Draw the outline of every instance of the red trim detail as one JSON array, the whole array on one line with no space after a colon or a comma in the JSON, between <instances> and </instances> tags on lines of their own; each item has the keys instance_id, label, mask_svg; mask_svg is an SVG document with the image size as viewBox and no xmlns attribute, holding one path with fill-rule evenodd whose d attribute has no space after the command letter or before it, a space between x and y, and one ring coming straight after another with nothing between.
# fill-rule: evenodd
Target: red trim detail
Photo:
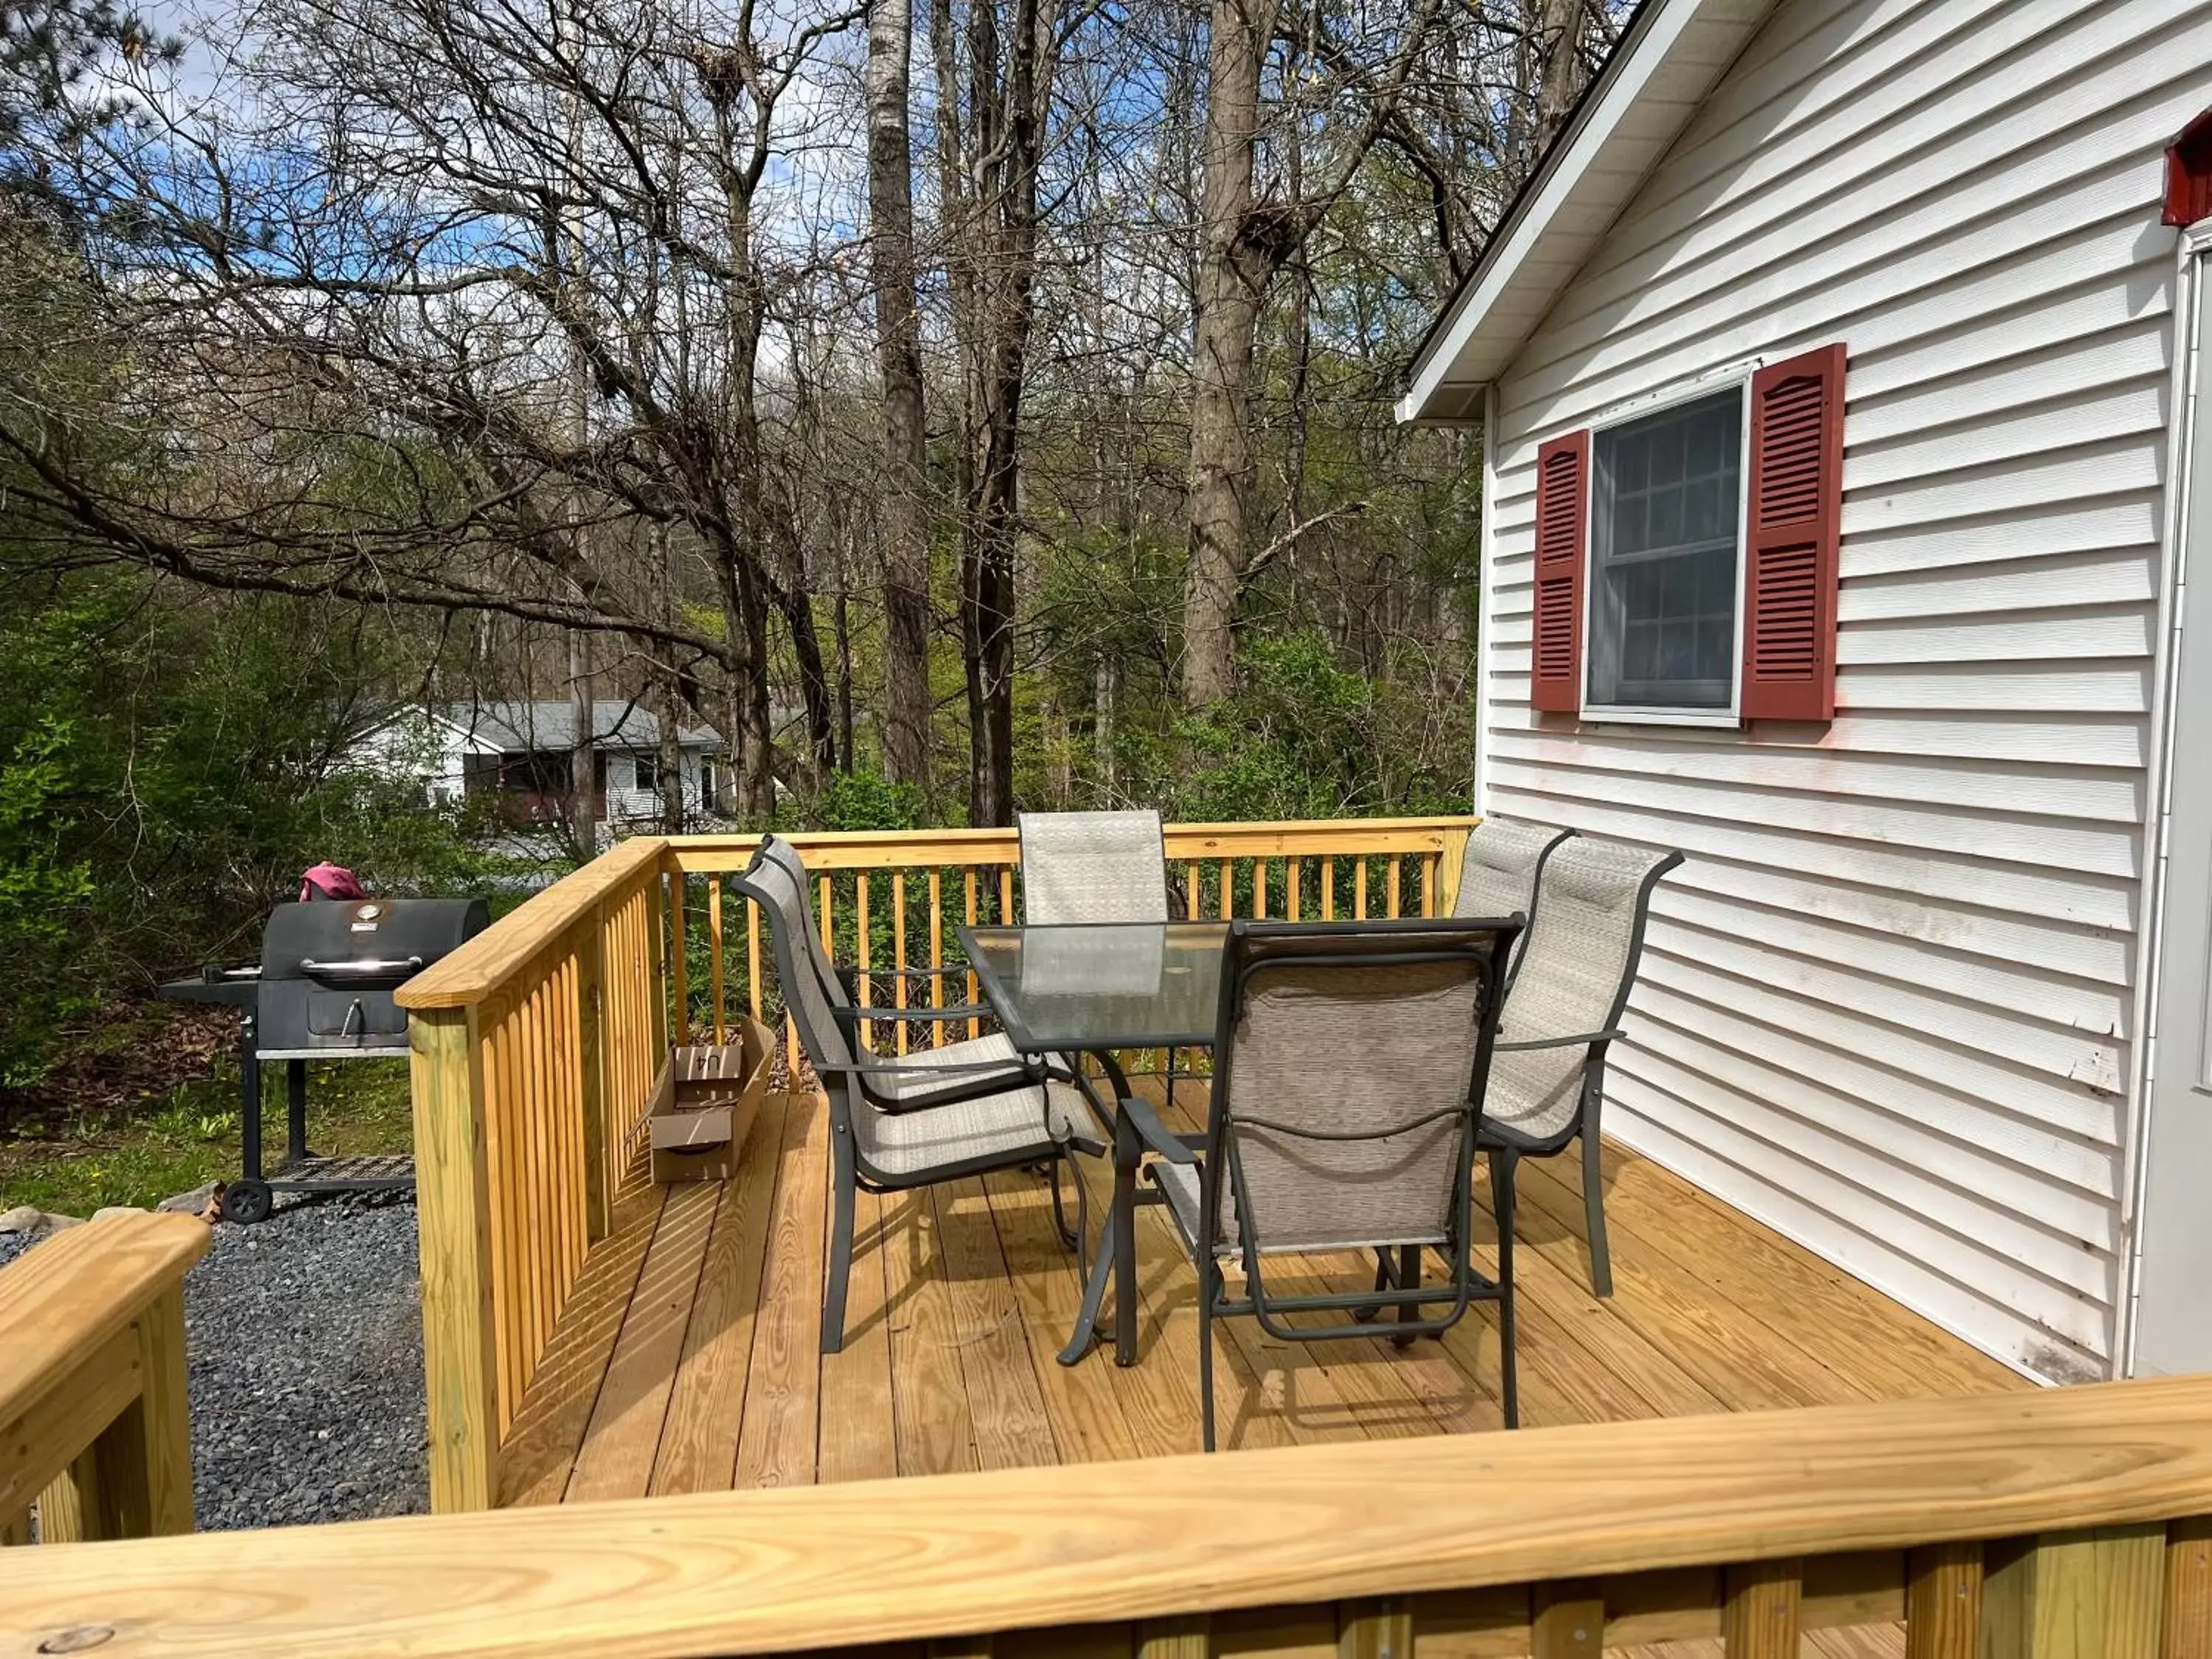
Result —
<instances>
[{"instance_id":1,"label":"red trim detail","mask_svg":"<svg viewBox=\"0 0 2212 1659\"><path fill-rule=\"evenodd\" d=\"M2195 118L2166 150L2166 189L2162 222L2168 226L2186 227L2212 215L2212 108Z\"/></svg>"},{"instance_id":2,"label":"red trim detail","mask_svg":"<svg viewBox=\"0 0 2212 1659\"><path fill-rule=\"evenodd\" d=\"M1538 463L1531 701L1535 710L1572 713L1580 709L1583 677L1583 587L1586 562L1590 434L1584 428L1540 445Z\"/></svg>"},{"instance_id":3,"label":"red trim detail","mask_svg":"<svg viewBox=\"0 0 2212 1659\"><path fill-rule=\"evenodd\" d=\"M1835 713L1836 612L1840 521L1845 349L1839 343L1762 369L1753 377L1741 714L1747 719L1832 720Z\"/></svg>"}]
</instances>

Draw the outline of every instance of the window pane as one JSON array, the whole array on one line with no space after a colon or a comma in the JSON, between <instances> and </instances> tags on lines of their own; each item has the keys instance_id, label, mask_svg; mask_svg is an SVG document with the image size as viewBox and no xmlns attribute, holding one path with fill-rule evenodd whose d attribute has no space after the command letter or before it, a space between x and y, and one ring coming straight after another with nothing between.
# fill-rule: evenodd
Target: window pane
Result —
<instances>
[{"instance_id":1,"label":"window pane","mask_svg":"<svg viewBox=\"0 0 2212 1659\"><path fill-rule=\"evenodd\" d=\"M1734 388L1595 434L1589 695L1594 705L1725 708L1729 702L1736 641L1736 577L1740 554L1741 395Z\"/></svg>"}]
</instances>

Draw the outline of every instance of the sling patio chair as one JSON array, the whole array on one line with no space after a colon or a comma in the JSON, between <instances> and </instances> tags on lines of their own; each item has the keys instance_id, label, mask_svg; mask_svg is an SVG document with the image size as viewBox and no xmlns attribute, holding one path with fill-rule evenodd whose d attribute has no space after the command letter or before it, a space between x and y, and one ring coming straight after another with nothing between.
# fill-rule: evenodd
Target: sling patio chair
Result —
<instances>
[{"instance_id":1,"label":"sling patio chair","mask_svg":"<svg viewBox=\"0 0 2212 1659\"><path fill-rule=\"evenodd\" d=\"M1026 927L1135 922L1165 923L1170 920L1170 884L1162 822L1158 811L1148 809L1022 813L1017 818L1023 889L1023 917ZM1166 1054L1166 1083L1171 1095L1178 1074L1176 1049Z\"/></svg>"},{"instance_id":2,"label":"sling patio chair","mask_svg":"<svg viewBox=\"0 0 2212 1659\"><path fill-rule=\"evenodd\" d=\"M1569 830L1487 816L1470 832L1464 854L1452 915L1465 918L1523 915L1533 927L1541 871L1548 856L1575 833ZM1519 949L1525 951L1528 933L1524 928ZM1509 988L1518 957L1507 971Z\"/></svg>"},{"instance_id":3,"label":"sling patio chair","mask_svg":"<svg viewBox=\"0 0 2212 1659\"><path fill-rule=\"evenodd\" d=\"M1600 1121L1607 1051L1617 1037L1638 966L1653 890L1659 880L1683 861L1679 851L1654 851L1598 838L1578 836L1553 849L1544 862L1533 916L1502 1016L1480 1142L1488 1161L1500 1240L1510 1237L1514 1218L1516 1169L1523 1158L1556 1156L1579 1138L1594 1293L1607 1297L1613 1289L1602 1201Z\"/></svg>"},{"instance_id":4,"label":"sling patio chair","mask_svg":"<svg viewBox=\"0 0 2212 1659\"><path fill-rule=\"evenodd\" d=\"M1121 1107L1155 1160L1146 1167L1199 1274L1199 1363L1204 1447L1215 1449L1212 1324L1218 1318L1249 1315L1276 1339L1316 1342L1367 1333L1344 1316L1393 1313L1395 1340L1448 1330L1479 1300L1500 1306L1503 1401L1507 1425L1517 1425L1510 1250L1502 1251L1496 1279L1482 1276L1472 1261L1473 1163L1499 1005L1498 984L1521 922L1512 919L1332 922L1232 922L1225 948L1207 1127L1202 1137L1174 1135L1142 1100ZM1272 1283L1271 1255L1372 1250L1395 1263L1389 1283L1371 1291L1285 1292ZM1443 1275L1425 1283L1420 1270L1425 1249L1441 1257ZM1243 1290L1232 1297L1224 1268L1241 1264Z\"/></svg>"},{"instance_id":5,"label":"sling patio chair","mask_svg":"<svg viewBox=\"0 0 2212 1659\"><path fill-rule=\"evenodd\" d=\"M1088 1083L1017 1057L1000 1037L955 1042L892 1057L877 1055L861 1038L860 1011L835 994L836 974L825 980L810 943L819 939L803 868L787 844L769 836L733 887L765 911L779 981L798 1036L829 1099L831 1117L832 1234L821 1328L821 1352L842 1352L857 1192L898 1193L1002 1170L1042 1166L1049 1181L1055 1224L1082 1266L1090 1200L1085 1166L1101 1161L1110 1142ZM988 1011L964 1006L866 1011L869 1019L944 1022ZM1061 1165L1067 1165L1077 1194L1077 1219L1069 1225L1060 1187Z\"/></svg>"}]
</instances>

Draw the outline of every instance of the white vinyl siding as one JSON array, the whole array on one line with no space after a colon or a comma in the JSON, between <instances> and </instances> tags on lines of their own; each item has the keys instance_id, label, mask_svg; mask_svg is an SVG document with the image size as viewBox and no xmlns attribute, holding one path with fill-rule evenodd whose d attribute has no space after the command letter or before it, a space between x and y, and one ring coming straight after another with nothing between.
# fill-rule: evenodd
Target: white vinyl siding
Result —
<instances>
[{"instance_id":1,"label":"white vinyl siding","mask_svg":"<svg viewBox=\"0 0 2212 1659\"><path fill-rule=\"evenodd\" d=\"M2122 1148L2136 976L2175 234L2158 226L2161 146L2212 100L2212 0L1783 0L1495 387L1482 804L1485 809L1683 849L1689 861L1658 890L1643 979L1608 1083L1607 1129L2010 1363L2057 1381L2110 1371L2124 1254ZM1707 731L1532 714L1528 702L1536 447L1639 396L1753 357L1771 362L1838 340L1849 348L1836 720Z\"/></svg>"}]
</instances>

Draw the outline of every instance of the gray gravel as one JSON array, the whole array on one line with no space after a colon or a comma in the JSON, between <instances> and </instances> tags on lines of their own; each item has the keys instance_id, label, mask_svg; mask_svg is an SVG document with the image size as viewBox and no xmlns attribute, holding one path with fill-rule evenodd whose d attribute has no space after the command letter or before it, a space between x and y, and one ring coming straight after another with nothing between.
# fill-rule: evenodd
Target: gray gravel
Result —
<instances>
[{"instance_id":1,"label":"gray gravel","mask_svg":"<svg viewBox=\"0 0 2212 1659\"><path fill-rule=\"evenodd\" d=\"M427 1450L415 1211L411 1199L375 1197L289 1203L257 1227L217 1226L211 1253L187 1275L185 1294L197 1521L202 1529L236 1528L422 1512L428 1509ZM27 1241L0 1235L0 1266L21 1252Z\"/></svg>"}]
</instances>

